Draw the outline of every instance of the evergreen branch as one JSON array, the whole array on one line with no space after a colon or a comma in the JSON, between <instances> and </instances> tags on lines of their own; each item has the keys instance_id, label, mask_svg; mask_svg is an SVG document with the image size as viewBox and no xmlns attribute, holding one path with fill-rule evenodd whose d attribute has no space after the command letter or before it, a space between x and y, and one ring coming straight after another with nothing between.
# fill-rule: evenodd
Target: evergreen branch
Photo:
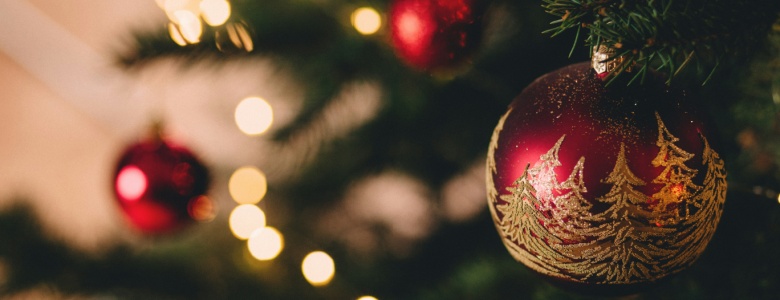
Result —
<instances>
[{"instance_id":1,"label":"evergreen branch","mask_svg":"<svg viewBox=\"0 0 780 300\"><path fill-rule=\"evenodd\" d=\"M725 57L731 58L749 53L765 40L766 35L780 8L780 3L768 0L753 1L743 0L736 1L718 0L658 0L640 1L618 0L543 0L546 12L559 18L549 23L555 26L543 32L555 36L575 27L588 29L585 40L589 50L600 45L625 50L622 65L633 66L638 64L649 65L651 70L670 74L667 83L692 65L696 65L699 73L706 69L706 83ZM640 67L641 73L648 70ZM641 75L635 75L632 82Z\"/></svg>"}]
</instances>

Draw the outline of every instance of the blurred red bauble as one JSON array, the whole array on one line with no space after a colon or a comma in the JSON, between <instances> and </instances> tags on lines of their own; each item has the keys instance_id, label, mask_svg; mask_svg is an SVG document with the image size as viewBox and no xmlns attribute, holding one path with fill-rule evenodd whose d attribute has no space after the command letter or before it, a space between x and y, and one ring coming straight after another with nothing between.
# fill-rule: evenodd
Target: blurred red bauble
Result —
<instances>
[{"instance_id":1,"label":"blurred red bauble","mask_svg":"<svg viewBox=\"0 0 780 300\"><path fill-rule=\"evenodd\" d=\"M470 57L480 42L482 33L482 25L483 5L480 0L396 0L391 3L389 14L389 20L392 42L398 56L407 64L417 69L432 71L438 71L457 67Z\"/></svg>"},{"instance_id":2,"label":"blurred red bauble","mask_svg":"<svg viewBox=\"0 0 780 300\"><path fill-rule=\"evenodd\" d=\"M615 295L634 293L690 266L700 256L714 233L722 213L727 184L723 162L707 140L707 127L696 114L685 94L668 88L660 77L648 76L641 87L618 82L607 87L588 63L569 66L540 77L523 91L512 103L494 131L488 154L487 185L489 207L502 241L514 258L558 285L577 292Z\"/></svg>"},{"instance_id":3,"label":"blurred red bauble","mask_svg":"<svg viewBox=\"0 0 780 300\"><path fill-rule=\"evenodd\" d=\"M189 150L158 137L154 137L129 146L124 152L118 162L114 175L114 191L120 206L129 222L141 233L151 235L175 232L196 220L203 218L205 209L210 209L211 205L210 200L205 196L210 182L208 170Z\"/></svg>"}]
</instances>

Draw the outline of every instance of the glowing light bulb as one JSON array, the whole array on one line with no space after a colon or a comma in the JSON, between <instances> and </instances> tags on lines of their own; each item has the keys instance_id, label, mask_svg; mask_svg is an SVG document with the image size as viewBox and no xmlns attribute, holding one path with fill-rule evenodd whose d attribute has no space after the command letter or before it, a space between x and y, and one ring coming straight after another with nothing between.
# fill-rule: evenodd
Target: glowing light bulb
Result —
<instances>
[{"instance_id":1,"label":"glowing light bulb","mask_svg":"<svg viewBox=\"0 0 780 300\"><path fill-rule=\"evenodd\" d=\"M173 13L177 22L179 26L179 30L183 38L189 43L198 43L202 34L202 25L197 15L192 12L188 10L178 10Z\"/></svg>"},{"instance_id":2,"label":"glowing light bulb","mask_svg":"<svg viewBox=\"0 0 780 300\"><path fill-rule=\"evenodd\" d=\"M139 199L146 191L148 183L145 174L137 167L133 165L130 165L125 167L118 173L116 181L116 191L123 200L131 202Z\"/></svg>"},{"instance_id":3,"label":"glowing light bulb","mask_svg":"<svg viewBox=\"0 0 780 300\"><path fill-rule=\"evenodd\" d=\"M241 131L248 135L258 135L263 133L269 129L273 121L273 112L271 106L265 100L258 97L250 97L241 101L236 108L235 115L235 120L238 127Z\"/></svg>"},{"instance_id":4,"label":"glowing light bulb","mask_svg":"<svg viewBox=\"0 0 780 300\"><path fill-rule=\"evenodd\" d=\"M370 35L376 33L380 28L382 23L380 14L374 9L369 7L364 7L356 9L351 16L351 20L352 24L358 32L364 35Z\"/></svg>"},{"instance_id":5,"label":"glowing light bulb","mask_svg":"<svg viewBox=\"0 0 780 300\"><path fill-rule=\"evenodd\" d=\"M315 251L308 254L304 259L302 263L302 272L307 281L314 286L323 286L329 284L335 273L335 265L333 260L327 253L320 251Z\"/></svg>"},{"instance_id":6,"label":"glowing light bulb","mask_svg":"<svg viewBox=\"0 0 780 300\"><path fill-rule=\"evenodd\" d=\"M230 177L228 185L230 195L238 204L255 204L262 200L267 191L267 183L266 176L258 169L254 167L248 166L237 169Z\"/></svg>"},{"instance_id":7,"label":"glowing light bulb","mask_svg":"<svg viewBox=\"0 0 780 300\"><path fill-rule=\"evenodd\" d=\"M218 26L224 24L230 16L231 12L231 8L229 2L225 0L202 0L199 5L201 12L203 18L206 23L212 26Z\"/></svg>"},{"instance_id":8,"label":"glowing light bulb","mask_svg":"<svg viewBox=\"0 0 780 300\"><path fill-rule=\"evenodd\" d=\"M232 232L236 237L242 240L248 239L255 230L265 227L266 223L266 217L262 210L257 206L250 204L242 204L233 209L229 217L229 225Z\"/></svg>"},{"instance_id":9,"label":"glowing light bulb","mask_svg":"<svg viewBox=\"0 0 780 300\"><path fill-rule=\"evenodd\" d=\"M282 235L279 231L272 227L264 227L254 231L251 235L248 241L248 248L252 256L257 259L262 261L271 260L277 257L283 249L284 244Z\"/></svg>"},{"instance_id":10,"label":"glowing light bulb","mask_svg":"<svg viewBox=\"0 0 780 300\"><path fill-rule=\"evenodd\" d=\"M357 300L378 300L378 299L372 296L366 295L364 296L360 296L362 297L357 298Z\"/></svg>"}]
</instances>

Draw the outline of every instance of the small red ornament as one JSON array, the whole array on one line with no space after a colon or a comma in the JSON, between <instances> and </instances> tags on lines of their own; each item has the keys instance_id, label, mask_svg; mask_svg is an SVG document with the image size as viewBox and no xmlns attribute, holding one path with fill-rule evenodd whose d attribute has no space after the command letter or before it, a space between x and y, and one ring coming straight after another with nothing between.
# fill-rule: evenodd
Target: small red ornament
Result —
<instances>
[{"instance_id":1,"label":"small red ornament","mask_svg":"<svg viewBox=\"0 0 780 300\"><path fill-rule=\"evenodd\" d=\"M393 45L398 56L409 65L417 69L435 71L454 68L458 66L471 56L481 40L483 6L480 0L396 0L390 5L389 16L389 21Z\"/></svg>"},{"instance_id":2,"label":"small red ornament","mask_svg":"<svg viewBox=\"0 0 780 300\"><path fill-rule=\"evenodd\" d=\"M129 146L119 160L114 175L114 191L120 206L130 223L142 233L152 235L157 234L170 233L182 228L203 216L202 207L209 207L209 200L205 196L210 180L207 168L188 149L156 136Z\"/></svg>"},{"instance_id":3,"label":"small red ornament","mask_svg":"<svg viewBox=\"0 0 780 300\"><path fill-rule=\"evenodd\" d=\"M634 293L690 266L701 254L713 235L722 212L727 183L723 162L708 143L706 126L696 115L684 93L672 91L659 79L651 75L642 86L626 86L620 82L605 88L605 83L586 62L565 67L537 79L514 100L496 128L489 148L487 176L488 204L502 241L514 258L559 285L579 292L616 295Z\"/></svg>"}]
</instances>

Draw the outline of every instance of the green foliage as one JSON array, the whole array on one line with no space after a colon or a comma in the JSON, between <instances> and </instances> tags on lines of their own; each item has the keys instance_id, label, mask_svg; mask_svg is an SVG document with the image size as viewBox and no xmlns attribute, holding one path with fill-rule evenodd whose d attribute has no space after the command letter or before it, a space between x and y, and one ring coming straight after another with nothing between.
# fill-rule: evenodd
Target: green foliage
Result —
<instances>
[{"instance_id":1,"label":"green foliage","mask_svg":"<svg viewBox=\"0 0 780 300\"><path fill-rule=\"evenodd\" d=\"M586 29L585 42L589 51L600 44L615 48L616 52L608 61L621 56L625 59L618 68L617 75L630 66L635 66L639 69L634 73L631 81L644 77L649 70L654 70L669 73L668 83L685 69L693 65L705 84L720 65L736 56L744 56L754 50L763 42L772 22L776 19L780 2L769 0L653 0L645 1L623 0L544 0L544 7L548 13L560 18L552 22L556 27L546 30L554 36L571 29L576 29L578 38L581 30ZM580 41L575 39L575 45Z\"/></svg>"}]
</instances>

